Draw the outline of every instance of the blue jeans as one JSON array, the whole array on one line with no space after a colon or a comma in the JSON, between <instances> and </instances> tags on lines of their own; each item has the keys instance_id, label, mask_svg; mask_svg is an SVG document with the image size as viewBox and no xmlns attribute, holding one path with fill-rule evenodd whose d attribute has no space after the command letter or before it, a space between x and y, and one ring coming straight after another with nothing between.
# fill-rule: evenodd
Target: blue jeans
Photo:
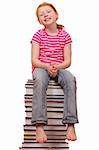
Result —
<instances>
[{"instance_id":1,"label":"blue jeans","mask_svg":"<svg viewBox=\"0 0 99 150\"><path fill-rule=\"evenodd\" d=\"M42 123L46 125L48 121L47 116L47 106L46 95L46 91L48 87L49 79L50 81L50 76L48 74L47 70L39 68L36 68L33 73L33 82L34 84L33 89L33 93L32 110L32 119L31 121L33 125L37 124L38 123ZM64 95L64 110L62 122L63 124L67 124L74 123L72 124L78 123L77 109L76 98L76 80L74 76L68 71L63 69L60 69L57 77L57 82L63 87Z\"/></svg>"}]
</instances>

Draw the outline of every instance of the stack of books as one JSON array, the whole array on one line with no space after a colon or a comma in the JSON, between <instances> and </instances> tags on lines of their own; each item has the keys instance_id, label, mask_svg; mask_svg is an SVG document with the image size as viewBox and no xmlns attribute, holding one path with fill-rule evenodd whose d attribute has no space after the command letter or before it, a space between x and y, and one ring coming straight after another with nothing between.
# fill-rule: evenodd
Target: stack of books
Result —
<instances>
[{"instance_id":1,"label":"stack of books","mask_svg":"<svg viewBox=\"0 0 99 150\"><path fill-rule=\"evenodd\" d=\"M68 144L65 140L66 138L66 126L62 124L63 111L64 95L63 90L55 81L51 80L50 80L48 88L46 95L47 103L47 107L48 125L46 126L44 126L45 131L47 135L47 139L48 139L46 143L41 144L37 142L36 141L35 137L36 133L36 127L31 124L32 110L32 105L33 87L33 81L29 79L25 85L26 90L25 99L25 108L26 115L25 119L24 132L24 142L22 143L22 147L18 148L21 150L58 150L67 150L69 149Z\"/></svg>"}]
</instances>

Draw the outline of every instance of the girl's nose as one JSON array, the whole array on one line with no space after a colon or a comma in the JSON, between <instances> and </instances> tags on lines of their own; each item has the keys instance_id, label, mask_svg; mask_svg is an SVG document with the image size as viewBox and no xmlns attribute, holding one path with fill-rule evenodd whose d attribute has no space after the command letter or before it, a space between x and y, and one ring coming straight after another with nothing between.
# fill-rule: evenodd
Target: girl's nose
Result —
<instances>
[{"instance_id":1,"label":"girl's nose","mask_svg":"<svg viewBox=\"0 0 99 150\"><path fill-rule=\"evenodd\" d=\"M47 17L49 15L46 13L45 12L44 17Z\"/></svg>"}]
</instances>

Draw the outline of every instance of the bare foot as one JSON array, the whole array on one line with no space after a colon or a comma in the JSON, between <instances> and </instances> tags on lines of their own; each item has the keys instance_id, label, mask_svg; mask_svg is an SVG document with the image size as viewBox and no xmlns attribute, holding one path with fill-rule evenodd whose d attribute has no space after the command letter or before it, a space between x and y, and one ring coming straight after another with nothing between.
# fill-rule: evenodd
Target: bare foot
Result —
<instances>
[{"instance_id":1,"label":"bare foot","mask_svg":"<svg viewBox=\"0 0 99 150\"><path fill-rule=\"evenodd\" d=\"M72 125L68 125L67 129L67 133L66 138L68 140L73 141L77 140L77 138L74 125L70 124Z\"/></svg>"},{"instance_id":2,"label":"bare foot","mask_svg":"<svg viewBox=\"0 0 99 150\"><path fill-rule=\"evenodd\" d=\"M41 126L37 126L36 129L36 141L40 143L43 143L47 141L47 137L44 130L44 129L42 125Z\"/></svg>"}]
</instances>

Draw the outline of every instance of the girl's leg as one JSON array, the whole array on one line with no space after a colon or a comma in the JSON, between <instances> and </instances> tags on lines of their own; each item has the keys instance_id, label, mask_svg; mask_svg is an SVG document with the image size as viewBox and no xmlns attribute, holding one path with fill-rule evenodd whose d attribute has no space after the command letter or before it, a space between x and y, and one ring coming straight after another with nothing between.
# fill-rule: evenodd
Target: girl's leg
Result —
<instances>
[{"instance_id":1,"label":"girl's leg","mask_svg":"<svg viewBox=\"0 0 99 150\"><path fill-rule=\"evenodd\" d=\"M33 94L32 109L32 124L35 125L36 125L36 140L41 143L45 142L47 139L46 135L43 128L44 125L47 124L47 107L46 102L47 104L46 99L46 92L48 85L49 81L49 77L47 71L43 69L37 68L36 68L33 73L33 84L34 82L33 89Z\"/></svg>"},{"instance_id":2,"label":"girl's leg","mask_svg":"<svg viewBox=\"0 0 99 150\"><path fill-rule=\"evenodd\" d=\"M70 140L76 140L76 135L74 125L76 123L78 123L77 109L76 98L76 82L75 78L69 71L62 69L60 71L59 69L58 83L60 83L63 88L64 94L64 110L63 121L62 119L63 124L68 124L67 133L67 139Z\"/></svg>"}]
</instances>

